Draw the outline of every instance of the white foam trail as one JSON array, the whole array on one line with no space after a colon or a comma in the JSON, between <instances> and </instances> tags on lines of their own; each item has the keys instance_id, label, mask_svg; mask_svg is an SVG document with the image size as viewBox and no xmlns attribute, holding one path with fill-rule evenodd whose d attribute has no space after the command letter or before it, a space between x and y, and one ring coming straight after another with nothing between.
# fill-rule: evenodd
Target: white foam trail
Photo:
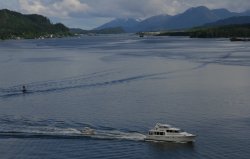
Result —
<instances>
[{"instance_id":1,"label":"white foam trail","mask_svg":"<svg viewBox=\"0 0 250 159\"><path fill-rule=\"evenodd\" d=\"M56 135L68 136L81 135L81 132L78 130L74 128L60 128L44 127L32 127L34 128L29 128L13 131L14 132L22 133L26 134L37 135L35 134L40 135L51 135L58 136Z\"/></svg>"},{"instance_id":2,"label":"white foam trail","mask_svg":"<svg viewBox=\"0 0 250 159\"><path fill-rule=\"evenodd\" d=\"M139 141L143 141L144 140L146 136L140 133L134 132L124 132L116 130L108 131L100 130L96 130L96 134L91 136L92 138L109 139L127 140Z\"/></svg>"},{"instance_id":3,"label":"white foam trail","mask_svg":"<svg viewBox=\"0 0 250 159\"><path fill-rule=\"evenodd\" d=\"M81 129L73 128L63 128L46 126L44 127L37 127L31 126L33 127L19 128L18 128L6 131L6 130L1 132L2 134L7 135L12 135L16 136L22 134L20 135L25 135L25 137L36 135L40 136L49 136L54 137L52 136L58 137L56 136L65 137L89 137L94 139L121 140L141 141L143 141L144 140L146 136L140 133L136 132L125 132L117 130L101 130L95 129L95 134L93 135L84 135L81 131Z\"/></svg>"}]
</instances>

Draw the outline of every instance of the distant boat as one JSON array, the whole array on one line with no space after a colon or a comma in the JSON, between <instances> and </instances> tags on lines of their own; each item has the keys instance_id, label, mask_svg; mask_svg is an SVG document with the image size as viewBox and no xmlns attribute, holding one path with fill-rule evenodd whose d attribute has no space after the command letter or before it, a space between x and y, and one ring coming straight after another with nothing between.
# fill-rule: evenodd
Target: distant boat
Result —
<instances>
[{"instance_id":1,"label":"distant boat","mask_svg":"<svg viewBox=\"0 0 250 159\"><path fill-rule=\"evenodd\" d=\"M250 38L243 38L234 37L230 38L230 41L234 42L235 41L250 41Z\"/></svg>"},{"instance_id":2,"label":"distant boat","mask_svg":"<svg viewBox=\"0 0 250 159\"><path fill-rule=\"evenodd\" d=\"M175 128L167 124L162 124L158 123L153 129L149 130L148 134L146 136L145 140L148 141L157 141L174 142L178 142L183 143L196 141L195 140L196 135L191 134L180 130L181 129Z\"/></svg>"}]
</instances>

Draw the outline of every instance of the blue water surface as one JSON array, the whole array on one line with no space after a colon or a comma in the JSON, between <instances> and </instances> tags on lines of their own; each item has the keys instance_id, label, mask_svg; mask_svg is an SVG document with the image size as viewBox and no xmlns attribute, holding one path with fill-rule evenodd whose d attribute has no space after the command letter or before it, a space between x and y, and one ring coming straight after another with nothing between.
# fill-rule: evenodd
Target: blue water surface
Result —
<instances>
[{"instance_id":1,"label":"blue water surface","mask_svg":"<svg viewBox=\"0 0 250 159\"><path fill-rule=\"evenodd\" d=\"M57 158L64 159L72 158L79 159L100 158L111 159L141 159L164 158L184 159L188 158L221 159L237 158L244 159L250 158L249 144L250 140L250 42L231 42L227 39L192 39L184 37L146 37L142 38L129 34L124 35L86 36L70 38L35 40L9 40L0 42L0 158L7 159L53 159ZM157 123L167 123L185 130L198 136L195 143L170 143L144 142L144 134ZM96 129L96 135L91 137L83 136L80 131L85 127ZM24 84L28 90L24 95L21 90Z\"/></svg>"}]
</instances>

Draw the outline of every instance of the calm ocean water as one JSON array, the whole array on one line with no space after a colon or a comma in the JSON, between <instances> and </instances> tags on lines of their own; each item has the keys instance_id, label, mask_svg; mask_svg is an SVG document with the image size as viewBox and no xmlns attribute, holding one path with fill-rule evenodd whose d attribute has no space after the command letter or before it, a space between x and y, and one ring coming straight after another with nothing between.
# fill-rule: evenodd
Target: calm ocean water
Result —
<instances>
[{"instance_id":1,"label":"calm ocean water","mask_svg":"<svg viewBox=\"0 0 250 159\"><path fill-rule=\"evenodd\" d=\"M231 42L227 39L196 39L169 37L148 37L142 38L132 35L121 35L117 36L86 36L79 38L36 40L0 41L0 159L53 159L57 158L64 159L72 158L79 159L100 158L113 159L150 159L154 158L161 159L169 158L180 159L192 158L217 159L249 159L250 125L250 43L244 42ZM199 136L193 144L143 142L144 134L158 122L167 123ZM80 130L87 126L96 130L97 135L90 137L81 136ZM28 91L25 95L20 92L22 85L26 86Z\"/></svg>"}]
</instances>

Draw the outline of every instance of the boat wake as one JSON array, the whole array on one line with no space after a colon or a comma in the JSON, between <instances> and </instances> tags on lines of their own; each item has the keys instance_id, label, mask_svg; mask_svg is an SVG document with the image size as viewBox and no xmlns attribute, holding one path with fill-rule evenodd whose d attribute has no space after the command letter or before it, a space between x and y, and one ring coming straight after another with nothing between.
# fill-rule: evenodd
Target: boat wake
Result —
<instances>
[{"instance_id":1,"label":"boat wake","mask_svg":"<svg viewBox=\"0 0 250 159\"><path fill-rule=\"evenodd\" d=\"M25 138L54 139L92 139L113 140L125 140L138 141L142 141L145 139L145 135L142 134L137 132L125 132L117 130L108 131L106 130L95 130L95 134L93 135L88 135L82 134L81 130L80 129L72 128L52 128L42 129L42 128L39 130L31 130L27 129L27 130L6 131L1 131L0 134L0 138Z\"/></svg>"},{"instance_id":2,"label":"boat wake","mask_svg":"<svg viewBox=\"0 0 250 159\"><path fill-rule=\"evenodd\" d=\"M106 130L96 130L96 134L89 137L92 137L90 138L103 139L108 139L125 140L140 141L144 141L144 140L146 136L140 133L136 132L125 132L117 130L108 131Z\"/></svg>"},{"instance_id":3,"label":"boat wake","mask_svg":"<svg viewBox=\"0 0 250 159\"><path fill-rule=\"evenodd\" d=\"M113 140L122 140L139 141L143 141L146 136L138 132L127 131L123 131L112 128L106 129L102 129L102 127L96 127L89 124L79 123L68 123L60 121L55 121L55 122L44 120L46 121L42 121L34 122L24 119L19 121L15 120L5 120L0 121L1 128L0 129L0 138L27 138L50 139L90 139ZM81 132L85 127L89 127L94 130L94 135L87 135Z\"/></svg>"}]
</instances>

